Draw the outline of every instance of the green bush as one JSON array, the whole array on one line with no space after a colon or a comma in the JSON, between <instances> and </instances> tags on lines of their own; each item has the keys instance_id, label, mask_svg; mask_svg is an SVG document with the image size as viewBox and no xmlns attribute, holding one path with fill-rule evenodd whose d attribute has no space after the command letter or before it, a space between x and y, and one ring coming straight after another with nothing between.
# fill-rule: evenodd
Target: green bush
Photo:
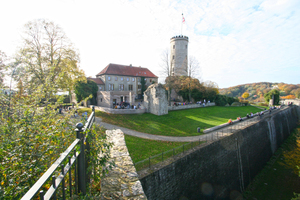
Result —
<instances>
[{"instance_id":1,"label":"green bush","mask_svg":"<svg viewBox=\"0 0 300 200\"><path fill-rule=\"evenodd\" d=\"M245 100L241 100L240 103L245 104L243 105L248 106L249 105L249 101Z\"/></svg>"},{"instance_id":2,"label":"green bush","mask_svg":"<svg viewBox=\"0 0 300 200\"><path fill-rule=\"evenodd\" d=\"M266 103L258 103L259 106L264 106L268 107L268 104Z\"/></svg>"},{"instance_id":3,"label":"green bush","mask_svg":"<svg viewBox=\"0 0 300 200\"><path fill-rule=\"evenodd\" d=\"M273 94L274 96L274 105L278 105L279 103L279 91L275 89L274 89L270 91L264 95L265 101L267 103L269 103L270 99L272 99Z\"/></svg>"},{"instance_id":4,"label":"green bush","mask_svg":"<svg viewBox=\"0 0 300 200\"><path fill-rule=\"evenodd\" d=\"M43 95L41 90L36 90L34 93L25 97L17 98L13 97L10 102L6 95L0 94L1 106L2 112L0 126L0 199L20 199L33 185L60 155L76 138L74 121L70 117L72 114L59 115L55 109L56 105L49 104L42 108L39 105L40 99ZM90 159L94 165L97 161L97 166L101 173L101 168L107 160L107 156L103 159L99 161L98 153L102 150L109 148L109 144L106 144L104 134L100 135L98 131L92 131L90 135L91 157ZM91 177L95 182L99 183L100 173L93 173ZM49 186L45 185L46 190ZM95 165L90 166L95 168Z\"/></svg>"},{"instance_id":5,"label":"green bush","mask_svg":"<svg viewBox=\"0 0 300 200\"><path fill-rule=\"evenodd\" d=\"M242 103L240 102L234 102L234 104L233 102L231 106L242 106Z\"/></svg>"}]
</instances>

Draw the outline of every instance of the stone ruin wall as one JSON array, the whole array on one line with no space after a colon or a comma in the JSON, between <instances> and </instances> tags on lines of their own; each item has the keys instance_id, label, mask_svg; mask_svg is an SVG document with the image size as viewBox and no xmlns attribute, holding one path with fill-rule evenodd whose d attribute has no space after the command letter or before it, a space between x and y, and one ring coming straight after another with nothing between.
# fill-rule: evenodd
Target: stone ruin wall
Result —
<instances>
[{"instance_id":1,"label":"stone ruin wall","mask_svg":"<svg viewBox=\"0 0 300 200\"><path fill-rule=\"evenodd\" d=\"M154 84L150 86L149 86L147 90L144 93L144 107L146 108L147 112L149 112L156 115L163 115L168 114L168 104L166 95L166 91L161 84Z\"/></svg>"}]
</instances>

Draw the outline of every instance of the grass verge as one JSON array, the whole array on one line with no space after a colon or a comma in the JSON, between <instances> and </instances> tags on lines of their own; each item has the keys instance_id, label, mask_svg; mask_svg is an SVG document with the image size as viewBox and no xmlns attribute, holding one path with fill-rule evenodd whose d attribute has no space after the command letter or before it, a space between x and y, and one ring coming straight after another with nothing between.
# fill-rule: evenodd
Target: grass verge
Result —
<instances>
[{"instance_id":1,"label":"grass verge","mask_svg":"<svg viewBox=\"0 0 300 200\"><path fill-rule=\"evenodd\" d=\"M293 168L300 164L299 156L291 156L289 159L287 155L293 155L293 152L299 152L299 144L300 130L300 126L297 127L281 147L276 151L274 155L267 164L264 168L255 178L243 194L245 198L250 200L259 199L285 200L289 200L294 196L294 192L300 193L300 179L298 175Z\"/></svg>"},{"instance_id":2,"label":"grass verge","mask_svg":"<svg viewBox=\"0 0 300 200\"><path fill-rule=\"evenodd\" d=\"M195 136L200 134L197 131L197 127L201 127L201 135L204 129L225 123L230 119L235 119L239 116L244 117L248 113L252 112L255 113L262 110L253 106L235 107L223 107L213 106L215 107L210 107L191 109L186 110L172 111L165 115L159 116L148 113L141 114L123 115L110 114L96 110L96 116L102 118L102 121L108 123L116 125L138 131L155 135L176 136ZM90 113L92 109L84 108L79 111L80 113L86 111Z\"/></svg>"},{"instance_id":3,"label":"grass verge","mask_svg":"<svg viewBox=\"0 0 300 200\"><path fill-rule=\"evenodd\" d=\"M138 163L135 166L138 171L144 168L149 167L149 156L150 158L150 164L152 165L156 164L173 156L181 153L190 149L195 146L201 144L198 142L189 143L185 142L175 142L161 141L149 140L135 137L127 135L125 135L125 139L127 148L134 163Z\"/></svg>"}]
</instances>

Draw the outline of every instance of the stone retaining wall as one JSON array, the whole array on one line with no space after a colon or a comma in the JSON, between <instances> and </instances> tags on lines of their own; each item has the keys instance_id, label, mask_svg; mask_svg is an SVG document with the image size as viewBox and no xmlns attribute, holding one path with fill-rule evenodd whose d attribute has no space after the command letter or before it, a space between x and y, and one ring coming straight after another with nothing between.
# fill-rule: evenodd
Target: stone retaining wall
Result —
<instances>
[{"instance_id":1,"label":"stone retaining wall","mask_svg":"<svg viewBox=\"0 0 300 200\"><path fill-rule=\"evenodd\" d=\"M126 145L123 132L118 129L116 130L107 130L106 133L108 138L108 142L112 142L113 146L110 153L111 155L111 159L114 161L115 165L104 178L101 179L102 199L125 200L148 200L143 190L141 183L138 178L138 175L134 166Z\"/></svg>"},{"instance_id":2,"label":"stone retaining wall","mask_svg":"<svg viewBox=\"0 0 300 200\"><path fill-rule=\"evenodd\" d=\"M216 130L229 126L231 125L227 122L228 123L226 123L216 126L203 130L203 133L209 133ZM241 122L238 120L232 120L232 124L235 124ZM264 113L268 113L270 111L268 110L263 110L262 112ZM243 117L242 120L247 120L247 117ZM256 112L253 116L256 117L254 116L258 116L258 115ZM279 110L275 110L272 112L276 112Z\"/></svg>"},{"instance_id":3,"label":"stone retaining wall","mask_svg":"<svg viewBox=\"0 0 300 200\"><path fill-rule=\"evenodd\" d=\"M113 114L141 114L146 112L146 110L144 109L114 109L105 107L95 106L95 109L98 110L108 113ZM91 105L90 108L92 107Z\"/></svg>"},{"instance_id":4,"label":"stone retaining wall","mask_svg":"<svg viewBox=\"0 0 300 200\"><path fill-rule=\"evenodd\" d=\"M139 114L146 113L146 109L145 108L139 109L114 109L105 107L95 106L95 109L104 112L112 114ZM190 104L188 105L184 105L172 106L168 106L168 111L178 110L191 109L196 108L200 108L204 106L197 104ZM213 103L207 103L205 106L205 107L210 106L215 106L215 105L214 101ZM90 107L91 109L93 105L91 105Z\"/></svg>"},{"instance_id":5,"label":"stone retaining wall","mask_svg":"<svg viewBox=\"0 0 300 200\"><path fill-rule=\"evenodd\" d=\"M300 106L300 99L286 99L284 100L280 100L280 103L286 105L290 104L288 103L294 103L292 104Z\"/></svg>"},{"instance_id":6,"label":"stone retaining wall","mask_svg":"<svg viewBox=\"0 0 300 200\"><path fill-rule=\"evenodd\" d=\"M289 135L292 130L296 127L299 119L299 107L295 106L291 106L276 113L275 112L256 123L242 128L231 135L198 149L166 166L156 170L152 173L140 178L145 193L148 199L154 200L161 199L167 200L180 199L243 199L242 193L250 182L263 168L277 149Z\"/></svg>"},{"instance_id":7,"label":"stone retaining wall","mask_svg":"<svg viewBox=\"0 0 300 200\"><path fill-rule=\"evenodd\" d=\"M184 105L172 106L168 106L168 110L170 111L175 110L180 110L187 109L198 108L203 107L203 105L197 104L187 104L189 105ZM205 106L205 107L210 106L215 106L215 103L213 102L211 103L207 103Z\"/></svg>"}]
</instances>

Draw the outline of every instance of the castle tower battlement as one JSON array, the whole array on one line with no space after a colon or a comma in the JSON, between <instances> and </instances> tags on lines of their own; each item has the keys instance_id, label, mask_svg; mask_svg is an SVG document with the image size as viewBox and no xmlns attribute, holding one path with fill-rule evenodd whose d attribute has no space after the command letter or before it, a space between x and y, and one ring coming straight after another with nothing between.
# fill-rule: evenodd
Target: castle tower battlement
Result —
<instances>
[{"instance_id":1,"label":"castle tower battlement","mask_svg":"<svg viewBox=\"0 0 300 200\"><path fill-rule=\"evenodd\" d=\"M170 72L172 76L183 76L181 75L187 76L188 56L188 45L189 39L187 36L179 35L180 36L175 36L170 39Z\"/></svg>"}]
</instances>

